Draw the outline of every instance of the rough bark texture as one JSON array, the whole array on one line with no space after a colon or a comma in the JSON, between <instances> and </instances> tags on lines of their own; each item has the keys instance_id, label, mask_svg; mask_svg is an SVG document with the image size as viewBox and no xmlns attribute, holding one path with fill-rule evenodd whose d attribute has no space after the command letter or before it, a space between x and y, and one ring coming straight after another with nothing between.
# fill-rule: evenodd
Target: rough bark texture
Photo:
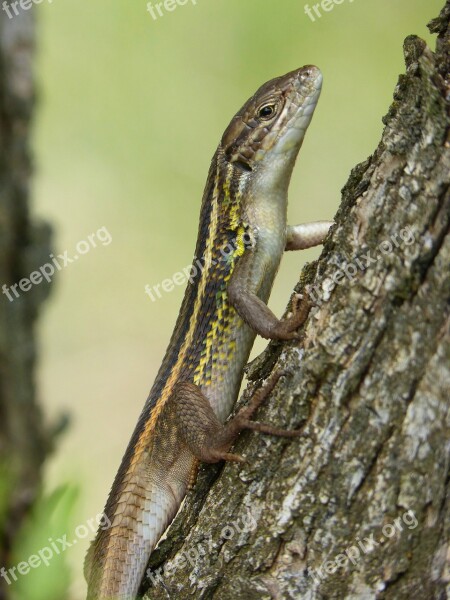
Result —
<instances>
[{"instance_id":1,"label":"rough bark texture","mask_svg":"<svg viewBox=\"0 0 450 600\"><path fill-rule=\"evenodd\" d=\"M293 442L244 433L234 448L250 461L246 466L231 464L204 467L195 487L149 565L154 575L144 583L148 598L296 599L445 599L449 591L449 440L450 338L449 334L450 264L450 141L449 137L450 65L450 0L431 27L439 36L435 54L418 37L407 37L404 46L407 70L399 79L380 144L372 156L353 170L347 183L334 228L319 260L305 269L297 291L309 290L318 302L309 315L302 343L272 344L251 367L248 394L279 364L292 372L278 386L267 406L259 411L258 420L292 428L304 422L304 436ZM158 583L156 569L165 568Z\"/></svg>"},{"instance_id":2,"label":"rough bark texture","mask_svg":"<svg viewBox=\"0 0 450 600\"><path fill-rule=\"evenodd\" d=\"M51 435L45 431L35 395L34 372L36 353L35 337L33 328L39 306L48 293L48 284L44 282L27 292L19 291L19 299L11 292L12 302L5 293L0 294L0 566L8 567L12 543L39 489L43 461L51 445ZM0 286L16 284L48 260L50 231L47 225L36 225L29 216L29 192L31 169L29 150L30 123L35 97L32 67L34 51L34 28L32 11L24 11L10 19L2 9L0 15ZM0 578L0 596L2 600L9 597L5 580Z\"/></svg>"}]
</instances>

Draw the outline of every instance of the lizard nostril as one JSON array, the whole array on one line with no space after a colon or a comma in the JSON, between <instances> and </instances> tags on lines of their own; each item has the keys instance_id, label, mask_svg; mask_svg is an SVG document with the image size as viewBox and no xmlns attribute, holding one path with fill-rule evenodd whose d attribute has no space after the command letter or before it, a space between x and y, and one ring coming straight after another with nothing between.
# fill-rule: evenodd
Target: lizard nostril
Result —
<instances>
[{"instance_id":1,"label":"lizard nostril","mask_svg":"<svg viewBox=\"0 0 450 600\"><path fill-rule=\"evenodd\" d=\"M309 65L304 67L301 73L301 77L304 79L312 78L313 77L317 74L318 74L318 68L313 65Z\"/></svg>"}]
</instances>

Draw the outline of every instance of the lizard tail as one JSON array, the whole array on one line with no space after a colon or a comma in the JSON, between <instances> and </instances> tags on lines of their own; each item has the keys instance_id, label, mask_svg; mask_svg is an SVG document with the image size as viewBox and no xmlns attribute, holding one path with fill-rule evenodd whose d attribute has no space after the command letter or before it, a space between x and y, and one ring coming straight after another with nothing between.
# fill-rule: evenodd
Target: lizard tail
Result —
<instances>
[{"instance_id":1,"label":"lizard tail","mask_svg":"<svg viewBox=\"0 0 450 600\"><path fill-rule=\"evenodd\" d=\"M114 514L108 515L108 504L105 510L105 520L110 526L99 528L97 535L89 549L85 560L84 571L88 586L87 600L135 600L151 553L178 510L182 499L169 486L150 484L146 489L135 480L129 482L114 505Z\"/></svg>"}]
</instances>

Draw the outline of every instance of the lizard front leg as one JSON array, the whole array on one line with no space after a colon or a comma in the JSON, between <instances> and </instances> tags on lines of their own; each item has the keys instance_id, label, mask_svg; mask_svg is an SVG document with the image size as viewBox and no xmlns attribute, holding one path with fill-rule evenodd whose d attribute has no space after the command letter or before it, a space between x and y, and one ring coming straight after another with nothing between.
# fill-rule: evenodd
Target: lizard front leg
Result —
<instances>
[{"instance_id":1,"label":"lizard front leg","mask_svg":"<svg viewBox=\"0 0 450 600\"><path fill-rule=\"evenodd\" d=\"M235 268L228 287L228 296L231 304L247 324L257 333L267 339L291 340L299 337L296 331L306 320L311 304L306 300L293 304L293 316L285 320L278 319L270 309L257 295L259 283L252 280L254 265L253 248L241 257ZM333 222L322 221L294 226L288 226L286 232L286 250L303 249L322 244Z\"/></svg>"},{"instance_id":2,"label":"lizard front leg","mask_svg":"<svg viewBox=\"0 0 450 600\"><path fill-rule=\"evenodd\" d=\"M319 221L292 226L288 226L286 230L286 245L285 250L302 250L317 246L323 243L330 229L334 222L330 221Z\"/></svg>"}]
</instances>

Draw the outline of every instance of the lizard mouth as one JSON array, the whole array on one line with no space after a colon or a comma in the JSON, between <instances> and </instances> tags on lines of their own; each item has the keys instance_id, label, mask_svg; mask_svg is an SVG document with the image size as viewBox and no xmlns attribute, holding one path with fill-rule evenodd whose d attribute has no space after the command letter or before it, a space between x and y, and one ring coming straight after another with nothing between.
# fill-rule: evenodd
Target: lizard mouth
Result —
<instances>
[{"instance_id":1,"label":"lizard mouth","mask_svg":"<svg viewBox=\"0 0 450 600\"><path fill-rule=\"evenodd\" d=\"M286 154L293 151L297 153L300 148L306 131L309 125L320 96L322 85L322 75L319 69L313 66L307 66L299 70L298 76L293 84L293 88L287 96L285 108L285 113L286 124L281 130L279 137L274 146L274 152L277 154Z\"/></svg>"}]
</instances>

